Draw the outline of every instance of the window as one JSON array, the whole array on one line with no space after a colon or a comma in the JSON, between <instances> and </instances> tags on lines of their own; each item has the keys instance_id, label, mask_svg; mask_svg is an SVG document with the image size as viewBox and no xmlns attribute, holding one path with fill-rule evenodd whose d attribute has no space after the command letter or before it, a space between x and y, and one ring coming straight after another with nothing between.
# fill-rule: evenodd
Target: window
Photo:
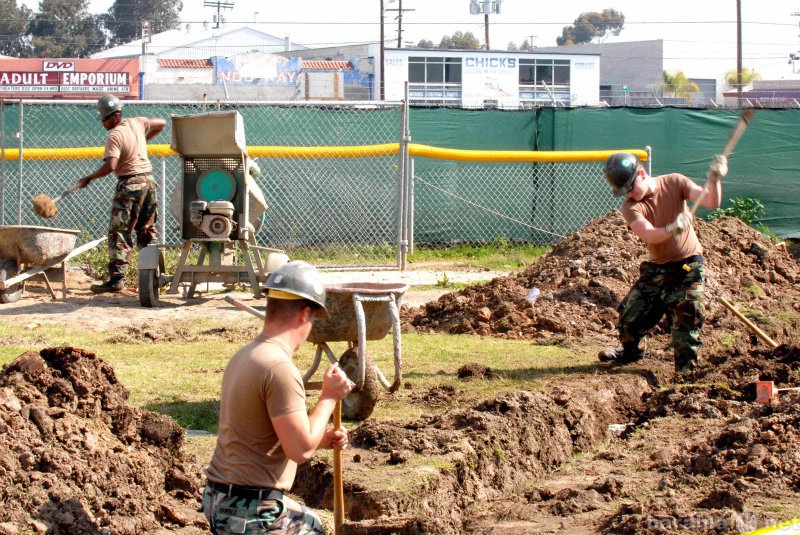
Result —
<instances>
[{"instance_id":1,"label":"window","mask_svg":"<svg viewBox=\"0 0 800 535\"><path fill-rule=\"evenodd\" d=\"M423 57L409 57L409 74L408 79L410 83L461 83L461 58Z\"/></svg>"},{"instance_id":2,"label":"window","mask_svg":"<svg viewBox=\"0 0 800 535\"><path fill-rule=\"evenodd\" d=\"M409 57L408 79L409 83L409 95L411 103L416 104L460 105L461 97L462 69L462 58L426 57Z\"/></svg>"},{"instance_id":3,"label":"window","mask_svg":"<svg viewBox=\"0 0 800 535\"><path fill-rule=\"evenodd\" d=\"M570 83L570 60L540 59L530 59L524 58L519 60L519 83L522 85L544 85L551 86L555 85L568 86Z\"/></svg>"},{"instance_id":4,"label":"window","mask_svg":"<svg viewBox=\"0 0 800 535\"><path fill-rule=\"evenodd\" d=\"M519 97L524 106L538 105L542 106L562 104L570 104L570 60L535 58L520 58L518 71L519 75Z\"/></svg>"}]
</instances>

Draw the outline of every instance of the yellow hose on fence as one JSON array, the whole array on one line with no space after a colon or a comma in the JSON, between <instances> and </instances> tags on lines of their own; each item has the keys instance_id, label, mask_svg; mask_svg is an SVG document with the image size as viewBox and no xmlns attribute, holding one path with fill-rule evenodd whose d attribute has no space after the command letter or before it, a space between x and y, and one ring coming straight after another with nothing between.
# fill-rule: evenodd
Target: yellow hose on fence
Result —
<instances>
[{"instance_id":1,"label":"yellow hose on fence","mask_svg":"<svg viewBox=\"0 0 800 535\"><path fill-rule=\"evenodd\" d=\"M617 150L573 151L474 150L446 148L410 143L408 153L412 156L455 161L503 162L553 162L604 161ZM356 146L249 146L246 153L251 157L276 158L358 158L391 156L399 153L399 143ZM74 147L72 148L26 148L22 150L23 160L61 160L102 159L104 147ZM148 145L148 155L157 157L180 156L166 144ZM19 149L4 149L4 160L19 160ZM626 149L643 161L647 161L647 152L639 149Z\"/></svg>"}]
</instances>

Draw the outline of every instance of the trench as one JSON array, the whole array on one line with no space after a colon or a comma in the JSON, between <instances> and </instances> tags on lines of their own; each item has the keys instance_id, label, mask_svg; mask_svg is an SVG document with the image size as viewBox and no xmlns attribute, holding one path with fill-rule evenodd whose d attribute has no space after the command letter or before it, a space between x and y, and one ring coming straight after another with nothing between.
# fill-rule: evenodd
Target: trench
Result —
<instances>
[{"instance_id":1,"label":"trench","mask_svg":"<svg viewBox=\"0 0 800 535\"><path fill-rule=\"evenodd\" d=\"M477 508L487 502L526 494L533 482L579 455L607 442L621 423L639 421L646 410L643 400L653 390L642 375L627 374L619 376L588 377L548 392L520 392L481 402L448 415L427 415L413 422L399 423L367 420L350 430L351 447L343 453L346 522L342 527L342 534L375 535L462 534ZM301 465L293 491L311 507L333 509L332 468L325 459Z\"/></svg>"}]
</instances>

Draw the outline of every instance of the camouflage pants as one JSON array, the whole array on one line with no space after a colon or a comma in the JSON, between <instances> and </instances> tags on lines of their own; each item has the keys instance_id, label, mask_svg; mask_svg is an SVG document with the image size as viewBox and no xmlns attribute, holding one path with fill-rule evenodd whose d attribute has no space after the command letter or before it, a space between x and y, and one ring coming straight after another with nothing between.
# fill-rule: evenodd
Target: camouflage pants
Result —
<instances>
[{"instance_id":1,"label":"camouflage pants","mask_svg":"<svg viewBox=\"0 0 800 535\"><path fill-rule=\"evenodd\" d=\"M318 516L295 501L284 495L281 499L271 499L243 498L217 491L206 485L203 494L202 502L204 514L210 525L212 533L219 535L239 534L254 535L268 534L295 535L325 535L325 531Z\"/></svg>"},{"instance_id":2,"label":"camouflage pants","mask_svg":"<svg viewBox=\"0 0 800 535\"><path fill-rule=\"evenodd\" d=\"M155 225L157 217L157 207L156 182L149 176L137 176L127 179L119 180L112 200L111 213L108 234L109 268L109 274L112 279L122 278L128 265L131 261L133 249L133 234L136 233L136 244L140 249L153 242L157 233Z\"/></svg>"},{"instance_id":3,"label":"camouflage pants","mask_svg":"<svg viewBox=\"0 0 800 535\"><path fill-rule=\"evenodd\" d=\"M640 267L640 276L619 307L619 319L617 327L626 358L634 358L640 355L639 343L646 333L655 327L665 314L669 313L676 372L694 368L698 361L698 350L702 344L699 338L700 331L704 322L704 280L705 274L702 259L700 261L664 267L650 262L643 262Z\"/></svg>"}]
</instances>

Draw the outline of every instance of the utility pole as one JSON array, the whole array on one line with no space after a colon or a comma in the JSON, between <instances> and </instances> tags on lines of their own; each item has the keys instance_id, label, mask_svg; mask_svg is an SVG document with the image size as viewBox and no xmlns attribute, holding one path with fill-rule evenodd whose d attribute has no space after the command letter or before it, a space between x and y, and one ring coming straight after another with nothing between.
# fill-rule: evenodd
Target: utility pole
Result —
<instances>
[{"instance_id":1,"label":"utility pole","mask_svg":"<svg viewBox=\"0 0 800 535\"><path fill-rule=\"evenodd\" d=\"M737 0L737 101L739 106L742 107L743 95L743 91L742 84L743 86L742 67L742 35L741 12L741 0Z\"/></svg>"},{"instance_id":2,"label":"utility pole","mask_svg":"<svg viewBox=\"0 0 800 535\"><path fill-rule=\"evenodd\" d=\"M384 0L380 0L380 53L379 66L380 70L379 89L380 100L385 101L384 79L385 81L384 72L384 65L385 63L384 58L385 48L384 25Z\"/></svg>"},{"instance_id":3,"label":"utility pole","mask_svg":"<svg viewBox=\"0 0 800 535\"><path fill-rule=\"evenodd\" d=\"M792 66L792 74L796 74L795 63L796 62L800 59L800 51L796 52L798 53L790 53L789 56L789 62ZM800 16L800 12L795 12L790 15L794 16Z\"/></svg>"},{"instance_id":4,"label":"utility pole","mask_svg":"<svg viewBox=\"0 0 800 535\"><path fill-rule=\"evenodd\" d=\"M416 9L403 9L402 4L404 0L398 0L398 8L387 8L386 11L397 11L398 15L396 19L398 22L398 27L397 48L402 48L402 21L403 13L407 11L413 11Z\"/></svg>"},{"instance_id":5,"label":"utility pole","mask_svg":"<svg viewBox=\"0 0 800 535\"><path fill-rule=\"evenodd\" d=\"M142 45L142 53L140 63L140 99L145 100L145 78L146 68L145 70L147 51L147 46L152 40L151 22L147 20L143 20L141 23Z\"/></svg>"},{"instance_id":6,"label":"utility pole","mask_svg":"<svg viewBox=\"0 0 800 535\"><path fill-rule=\"evenodd\" d=\"M489 31L489 13L501 14L501 6L502 0L471 0L470 5L470 14L484 14L485 36L485 49L490 50Z\"/></svg>"},{"instance_id":7,"label":"utility pole","mask_svg":"<svg viewBox=\"0 0 800 535\"><path fill-rule=\"evenodd\" d=\"M204 7L211 7L216 8L217 13L215 23L215 28L218 29L222 20L221 11L223 9L233 9L234 5L233 2L224 2L220 0L204 0Z\"/></svg>"}]
</instances>

